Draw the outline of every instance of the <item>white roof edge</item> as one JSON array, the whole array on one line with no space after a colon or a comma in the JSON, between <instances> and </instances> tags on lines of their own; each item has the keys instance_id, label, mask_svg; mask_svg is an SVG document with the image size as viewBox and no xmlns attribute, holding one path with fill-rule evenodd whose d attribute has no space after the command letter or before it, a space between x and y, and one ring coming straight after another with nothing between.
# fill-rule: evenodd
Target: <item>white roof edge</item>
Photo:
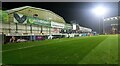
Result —
<instances>
[{"instance_id":1,"label":"white roof edge","mask_svg":"<svg viewBox=\"0 0 120 66\"><path fill-rule=\"evenodd\" d=\"M48 11L54 14L63 19L65 23L65 20L62 18L64 17L59 16L59 15L54 13L53 11L40 8L29 6L27 7L32 8L33 8L41 10Z\"/></svg>"},{"instance_id":2,"label":"white roof edge","mask_svg":"<svg viewBox=\"0 0 120 66\"><path fill-rule=\"evenodd\" d=\"M25 8L33 8L41 10L48 11L54 14L63 19L65 23L65 20L62 18L64 17L59 16L59 15L54 13L53 11L40 8L29 6L22 6L24 7L15 8L8 10L5 11L11 13L11 12L18 11Z\"/></svg>"},{"instance_id":3,"label":"white roof edge","mask_svg":"<svg viewBox=\"0 0 120 66\"><path fill-rule=\"evenodd\" d=\"M5 11L9 12L12 12L20 10L26 8L31 7L29 6L25 6L21 7L8 10Z\"/></svg>"},{"instance_id":4,"label":"white roof edge","mask_svg":"<svg viewBox=\"0 0 120 66\"><path fill-rule=\"evenodd\" d=\"M53 13L55 12L52 12L52 11L40 8L29 6L22 6L24 7L14 8L9 10L5 10L8 12L12 11L16 11L26 8L30 7L28 8L33 8L41 10L49 11Z\"/></svg>"}]
</instances>

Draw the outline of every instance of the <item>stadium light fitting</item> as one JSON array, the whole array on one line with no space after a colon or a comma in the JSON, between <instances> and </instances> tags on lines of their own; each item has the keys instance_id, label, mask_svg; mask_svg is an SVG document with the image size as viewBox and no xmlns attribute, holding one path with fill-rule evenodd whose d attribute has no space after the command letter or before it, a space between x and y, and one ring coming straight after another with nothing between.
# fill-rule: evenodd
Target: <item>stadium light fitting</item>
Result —
<instances>
[{"instance_id":1,"label":"stadium light fitting","mask_svg":"<svg viewBox=\"0 0 120 66\"><path fill-rule=\"evenodd\" d=\"M119 18L115 17L116 20Z\"/></svg>"},{"instance_id":2,"label":"stadium light fitting","mask_svg":"<svg viewBox=\"0 0 120 66\"><path fill-rule=\"evenodd\" d=\"M93 7L92 11L95 15L103 19L104 19L105 14L109 13L108 12L108 9L103 6L98 6L94 8ZM99 34L100 32L100 18L99 20ZM102 21L103 23L103 34L104 32L104 20Z\"/></svg>"},{"instance_id":3,"label":"stadium light fitting","mask_svg":"<svg viewBox=\"0 0 120 66\"><path fill-rule=\"evenodd\" d=\"M103 20L106 21L106 19Z\"/></svg>"},{"instance_id":4,"label":"stadium light fitting","mask_svg":"<svg viewBox=\"0 0 120 66\"><path fill-rule=\"evenodd\" d=\"M108 17L107 20L110 20Z\"/></svg>"},{"instance_id":5,"label":"stadium light fitting","mask_svg":"<svg viewBox=\"0 0 120 66\"><path fill-rule=\"evenodd\" d=\"M110 18L112 20L115 18Z\"/></svg>"},{"instance_id":6,"label":"stadium light fitting","mask_svg":"<svg viewBox=\"0 0 120 66\"><path fill-rule=\"evenodd\" d=\"M92 8L92 12L99 16L102 16L106 14L107 12L107 8L106 8L102 6L99 6L97 7L93 9Z\"/></svg>"}]
</instances>

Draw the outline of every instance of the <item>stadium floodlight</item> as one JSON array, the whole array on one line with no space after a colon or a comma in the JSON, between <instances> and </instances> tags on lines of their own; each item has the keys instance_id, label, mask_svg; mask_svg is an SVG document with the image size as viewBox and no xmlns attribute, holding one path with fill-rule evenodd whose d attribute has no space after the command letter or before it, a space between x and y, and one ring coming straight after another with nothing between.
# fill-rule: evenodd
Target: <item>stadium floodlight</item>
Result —
<instances>
[{"instance_id":1,"label":"stadium floodlight","mask_svg":"<svg viewBox=\"0 0 120 66\"><path fill-rule=\"evenodd\" d=\"M106 19L103 20L106 21Z\"/></svg>"},{"instance_id":2,"label":"stadium floodlight","mask_svg":"<svg viewBox=\"0 0 120 66\"><path fill-rule=\"evenodd\" d=\"M102 16L106 14L107 12L107 8L106 8L102 6L99 6L97 7L93 9L92 8L92 12L99 16Z\"/></svg>"},{"instance_id":3,"label":"stadium floodlight","mask_svg":"<svg viewBox=\"0 0 120 66\"><path fill-rule=\"evenodd\" d=\"M110 18L112 20L115 18L112 18L114 17Z\"/></svg>"},{"instance_id":4,"label":"stadium floodlight","mask_svg":"<svg viewBox=\"0 0 120 66\"><path fill-rule=\"evenodd\" d=\"M116 20L119 18L115 17Z\"/></svg>"},{"instance_id":5,"label":"stadium floodlight","mask_svg":"<svg viewBox=\"0 0 120 66\"><path fill-rule=\"evenodd\" d=\"M107 18L107 20L110 20L110 18Z\"/></svg>"},{"instance_id":6,"label":"stadium floodlight","mask_svg":"<svg viewBox=\"0 0 120 66\"><path fill-rule=\"evenodd\" d=\"M99 34L100 32L100 21L101 17L103 20L105 15L108 11L107 12L108 9L103 6L98 6L92 9L92 11L93 13L100 17L99 22ZM104 32L104 19L103 21L103 34Z\"/></svg>"}]
</instances>

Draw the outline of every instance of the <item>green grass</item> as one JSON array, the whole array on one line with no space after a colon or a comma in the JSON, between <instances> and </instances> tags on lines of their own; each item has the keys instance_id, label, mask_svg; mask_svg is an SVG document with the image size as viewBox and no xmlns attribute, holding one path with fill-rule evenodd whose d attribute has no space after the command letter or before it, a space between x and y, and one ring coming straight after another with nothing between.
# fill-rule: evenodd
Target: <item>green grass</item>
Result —
<instances>
[{"instance_id":1,"label":"green grass","mask_svg":"<svg viewBox=\"0 0 120 66\"><path fill-rule=\"evenodd\" d=\"M118 62L118 40L117 35L108 35L104 36L99 36L87 37L71 38L67 38L51 40L40 41L28 42L19 43L9 44L3 45L3 64L117 64Z\"/></svg>"}]
</instances>

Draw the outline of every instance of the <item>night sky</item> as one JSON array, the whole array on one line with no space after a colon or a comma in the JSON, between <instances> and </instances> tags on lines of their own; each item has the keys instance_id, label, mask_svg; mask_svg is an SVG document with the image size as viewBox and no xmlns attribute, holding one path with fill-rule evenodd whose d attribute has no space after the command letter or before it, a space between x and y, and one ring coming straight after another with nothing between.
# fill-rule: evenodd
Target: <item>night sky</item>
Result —
<instances>
[{"instance_id":1,"label":"night sky","mask_svg":"<svg viewBox=\"0 0 120 66\"><path fill-rule=\"evenodd\" d=\"M25 6L31 6L45 9L50 10L54 12L64 18L67 23L70 23L70 21L73 21L77 23L82 26L90 28L94 29L93 30L98 32L99 27L98 26L99 17L92 13L91 10L95 7L99 5L105 5L103 6L109 9L109 12L107 14L106 13L104 17L108 17L117 16L118 14L118 3L116 2L106 2L104 3L100 2L102 3L96 2L13 2L15 3L9 2L3 2L2 4L3 10L6 10L15 8Z\"/></svg>"}]
</instances>

